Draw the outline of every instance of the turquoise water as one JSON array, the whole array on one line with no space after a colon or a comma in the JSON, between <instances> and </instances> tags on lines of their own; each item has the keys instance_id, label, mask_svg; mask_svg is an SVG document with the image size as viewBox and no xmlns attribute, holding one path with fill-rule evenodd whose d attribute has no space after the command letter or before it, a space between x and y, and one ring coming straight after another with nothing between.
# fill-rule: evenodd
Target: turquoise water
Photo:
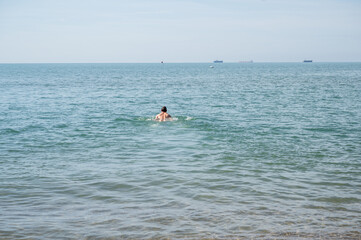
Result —
<instances>
[{"instance_id":1,"label":"turquoise water","mask_svg":"<svg viewBox=\"0 0 361 240\"><path fill-rule=\"evenodd\" d=\"M167 64L0 64L0 182L0 239L141 239L157 238L184 239L251 239L289 238L306 239L361 239L361 63L291 63L215 64L213 69L209 64ZM175 119L171 122L156 122L152 120L164 104Z\"/></svg>"}]
</instances>

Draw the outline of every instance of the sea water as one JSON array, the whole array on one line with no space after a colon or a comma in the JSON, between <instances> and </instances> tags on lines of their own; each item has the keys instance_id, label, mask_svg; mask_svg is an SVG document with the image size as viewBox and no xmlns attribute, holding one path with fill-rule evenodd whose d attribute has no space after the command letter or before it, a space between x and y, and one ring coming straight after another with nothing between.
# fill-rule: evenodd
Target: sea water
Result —
<instances>
[{"instance_id":1,"label":"sea water","mask_svg":"<svg viewBox=\"0 0 361 240\"><path fill-rule=\"evenodd\" d=\"M289 238L306 239L361 239L361 63L235 63L213 64L181 64L0 64L0 239L251 239ZM164 105L175 120L166 122L153 121Z\"/></svg>"}]
</instances>

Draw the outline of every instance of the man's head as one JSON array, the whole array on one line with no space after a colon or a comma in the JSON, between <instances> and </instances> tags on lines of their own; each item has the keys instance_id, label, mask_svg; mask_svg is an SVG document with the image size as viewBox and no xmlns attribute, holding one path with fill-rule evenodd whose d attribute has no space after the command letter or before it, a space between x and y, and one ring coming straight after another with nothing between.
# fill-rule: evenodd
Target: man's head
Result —
<instances>
[{"instance_id":1,"label":"man's head","mask_svg":"<svg viewBox=\"0 0 361 240\"><path fill-rule=\"evenodd\" d=\"M164 105L161 110L163 112L167 112L167 109Z\"/></svg>"}]
</instances>

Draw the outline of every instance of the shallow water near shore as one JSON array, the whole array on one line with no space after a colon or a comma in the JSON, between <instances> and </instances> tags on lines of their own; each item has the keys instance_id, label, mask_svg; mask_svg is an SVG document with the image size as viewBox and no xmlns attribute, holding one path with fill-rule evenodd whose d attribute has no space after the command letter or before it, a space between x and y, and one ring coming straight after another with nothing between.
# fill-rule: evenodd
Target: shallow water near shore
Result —
<instances>
[{"instance_id":1,"label":"shallow water near shore","mask_svg":"<svg viewBox=\"0 0 361 240\"><path fill-rule=\"evenodd\" d=\"M0 238L5 239L167 239L357 239L361 238L361 84L361 63L267 63L239 64L235 63L213 64L176 64L0 64L0 182ZM165 105L175 121L157 122L152 119Z\"/></svg>"}]
</instances>

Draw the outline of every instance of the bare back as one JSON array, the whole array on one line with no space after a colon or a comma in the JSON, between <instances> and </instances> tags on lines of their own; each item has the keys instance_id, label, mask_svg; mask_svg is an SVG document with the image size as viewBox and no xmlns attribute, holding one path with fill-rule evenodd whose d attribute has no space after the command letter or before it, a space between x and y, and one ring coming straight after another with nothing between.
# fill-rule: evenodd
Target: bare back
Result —
<instances>
[{"instance_id":1,"label":"bare back","mask_svg":"<svg viewBox=\"0 0 361 240\"><path fill-rule=\"evenodd\" d=\"M162 112L156 116L155 120L161 121L172 120L171 115L169 115L169 114L165 112Z\"/></svg>"}]
</instances>

